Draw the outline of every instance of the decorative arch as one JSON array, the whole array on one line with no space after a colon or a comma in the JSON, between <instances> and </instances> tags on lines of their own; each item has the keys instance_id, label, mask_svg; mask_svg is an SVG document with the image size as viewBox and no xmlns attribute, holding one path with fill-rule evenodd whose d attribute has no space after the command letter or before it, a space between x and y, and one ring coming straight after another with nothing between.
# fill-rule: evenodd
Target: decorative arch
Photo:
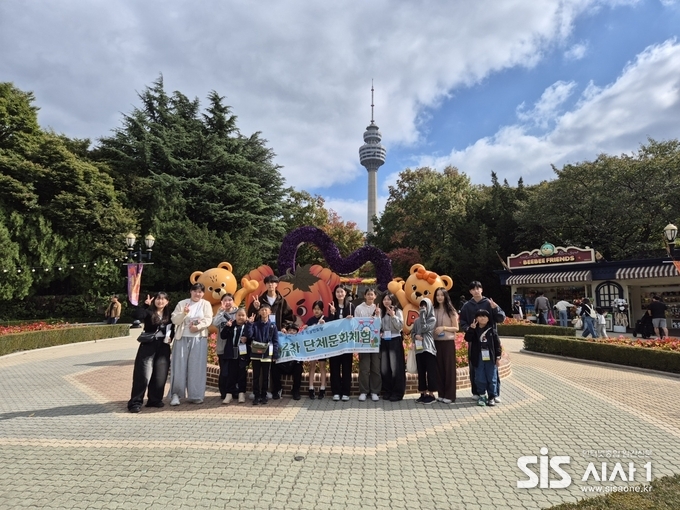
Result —
<instances>
[{"instance_id":1,"label":"decorative arch","mask_svg":"<svg viewBox=\"0 0 680 510\"><path fill-rule=\"evenodd\" d=\"M599 284L596 288L595 292L596 306L601 307L612 308L615 299L623 298L623 289L621 285L613 281L606 281Z\"/></svg>"}]
</instances>

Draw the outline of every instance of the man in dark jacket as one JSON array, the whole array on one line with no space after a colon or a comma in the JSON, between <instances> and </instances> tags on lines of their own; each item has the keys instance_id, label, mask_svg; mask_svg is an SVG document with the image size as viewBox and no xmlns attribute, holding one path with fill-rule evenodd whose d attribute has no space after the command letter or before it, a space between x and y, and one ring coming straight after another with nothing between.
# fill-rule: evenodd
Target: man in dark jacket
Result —
<instances>
[{"instance_id":1,"label":"man in dark jacket","mask_svg":"<svg viewBox=\"0 0 680 510\"><path fill-rule=\"evenodd\" d=\"M489 323L493 330L497 332L497 324L504 322L506 316L504 312L497 303L490 298L483 296L483 288L481 282L477 281L470 282L469 291L472 298L465 303L460 312L459 317L460 330L465 332L475 320L475 315L478 310L486 310L489 314ZM470 346L468 343L468 354L469 372L473 395L479 396L475 380L475 363L471 362L470 357ZM496 397L495 402L500 403L500 378L497 373L497 385L495 393Z\"/></svg>"}]
</instances>

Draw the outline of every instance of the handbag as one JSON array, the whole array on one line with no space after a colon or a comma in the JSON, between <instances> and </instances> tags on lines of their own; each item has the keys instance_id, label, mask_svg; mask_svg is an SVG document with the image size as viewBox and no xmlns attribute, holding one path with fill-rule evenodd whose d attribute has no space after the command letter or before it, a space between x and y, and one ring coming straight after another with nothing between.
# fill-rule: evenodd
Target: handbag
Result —
<instances>
[{"instance_id":1,"label":"handbag","mask_svg":"<svg viewBox=\"0 0 680 510\"><path fill-rule=\"evenodd\" d=\"M411 348L408 350L406 368L407 373L412 374L418 374L417 366L415 349Z\"/></svg>"},{"instance_id":2,"label":"handbag","mask_svg":"<svg viewBox=\"0 0 680 510\"><path fill-rule=\"evenodd\" d=\"M548 317L547 322L549 325L553 325L556 324L556 321L551 310L549 310L548 313Z\"/></svg>"},{"instance_id":3,"label":"handbag","mask_svg":"<svg viewBox=\"0 0 680 510\"><path fill-rule=\"evenodd\" d=\"M154 341L158 338L157 335L160 329L160 326L155 332L151 333L146 332L142 332L137 338L138 342L143 343L150 343Z\"/></svg>"},{"instance_id":4,"label":"handbag","mask_svg":"<svg viewBox=\"0 0 680 510\"><path fill-rule=\"evenodd\" d=\"M573 324L575 329L582 329L583 327L583 323L581 318L579 317L578 317L574 320Z\"/></svg>"},{"instance_id":5,"label":"handbag","mask_svg":"<svg viewBox=\"0 0 680 510\"><path fill-rule=\"evenodd\" d=\"M264 354L267 350L269 346L269 343L263 342L261 342L253 340L251 344L251 352L254 354L260 355Z\"/></svg>"}]
</instances>

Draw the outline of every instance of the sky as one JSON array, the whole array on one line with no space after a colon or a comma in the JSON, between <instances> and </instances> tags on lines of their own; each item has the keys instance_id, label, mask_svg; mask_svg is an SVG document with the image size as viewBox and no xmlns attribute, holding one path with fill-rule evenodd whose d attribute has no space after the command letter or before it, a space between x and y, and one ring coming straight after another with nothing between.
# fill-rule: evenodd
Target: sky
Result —
<instances>
[{"instance_id":1,"label":"sky","mask_svg":"<svg viewBox=\"0 0 680 510\"><path fill-rule=\"evenodd\" d=\"M367 222L367 171L359 164L358 151L371 118L371 82L375 87L374 114L388 157L378 173L379 213L384 208L390 189L405 168L455 166L475 184L489 184L492 171L515 186L520 176L527 185L554 178L552 167L594 159L600 154L632 154L650 138L665 140L680 137L680 0L470 0L391 2L265 0L255 3L242 0L144 0L73 0L49 1L1 0L0 5L0 79L35 93L41 126L72 137L98 139L121 125L122 116L140 104L137 94L162 74L166 89L204 100L212 89L219 93L237 116L240 131L247 135L259 130L274 151L287 185L325 197L326 205L365 231Z\"/></svg>"}]
</instances>

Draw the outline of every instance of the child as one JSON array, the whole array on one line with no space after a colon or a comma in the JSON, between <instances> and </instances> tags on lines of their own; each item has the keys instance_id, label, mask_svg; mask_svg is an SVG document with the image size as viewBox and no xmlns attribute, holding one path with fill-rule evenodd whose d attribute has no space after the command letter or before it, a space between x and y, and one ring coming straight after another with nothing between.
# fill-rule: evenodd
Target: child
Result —
<instances>
[{"instance_id":1,"label":"child","mask_svg":"<svg viewBox=\"0 0 680 510\"><path fill-rule=\"evenodd\" d=\"M497 370L501 357L501 348L499 336L489 323L491 314L486 310L478 310L475 314L475 319L466 332L465 339L470 344L470 363L475 365L475 381L479 394L478 406L495 406L495 391L497 383ZM488 398L484 397L488 392Z\"/></svg>"},{"instance_id":2,"label":"child","mask_svg":"<svg viewBox=\"0 0 680 510\"><path fill-rule=\"evenodd\" d=\"M608 338L606 330L606 319L603 312L602 308L599 307L595 309L597 313L596 320L596 327L597 337Z\"/></svg>"},{"instance_id":3,"label":"child","mask_svg":"<svg viewBox=\"0 0 680 510\"><path fill-rule=\"evenodd\" d=\"M411 332L412 338L414 340L412 348L416 349L416 357L418 372L418 389L421 393L420 398L415 402L429 405L436 401L434 393L437 389L437 370L436 351L433 334L436 324L436 318L432 303L429 298L423 298L420 302L420 309L418 318L414 321Z\"/></svg>"},{"instance_id":4,"label":"child","mask_svg":"<svg viewBox=\"0 0 680 510\"><path fill-rule=\"evenodd\" d=\"M222 404L229 404L237 397L239 403L245 403L245 391L247 372L247 367L249 362L247 344L248 338L252 336L252 326L249 322L244 308L238 308L234 313L235 318L226 322L222 327L219 335L222 345L222 353L219 358L221 367L225 365L227 374L225 386L225 397ZM251 321L255 320L253 315Z\"/></svg>"},{"instance_id":5,"label":"child","mask_svg":"<svg viewBox=\"0 0 680 510\"><path fill-rule=\"evenodd\" d=\"M271 365L278 357L279 344L278 343L278 331L275 323L269 321L269 317L271 310L270 305L265 301L260 304L258 311L258 318L252 325L252 335L250 341L252 365L253 365L253 390L254 396L253 405L262 404L268 404L267 393L269 385L269 378Z\"/></svg>"},{"instance_id":6,"label":"child","mask_svg":"<svg viewBox=\"0 0 680 510\"><path fill-rule=\"evenodd\" d=\"M227 293L222 296L219 310L212 322L213 326L217 327L220 334L217 335L216 352L218 359L220 371L218 381L218 386L221 398L224 401L227 395L227 391L228 365L227 360L222 358L226 341L221 336L221 332L227 323L234 320L238 308L234 306L233 294Z\"/></svg>"},{"instance_id":7,"label":"child","mask_svg":"<svg viewBox=\"0 0 680 510\"><path fill-rule=\"evenodd\" d=\"M382 384L380 352L374 353L370 353L359 353L359 384L360 394L358 400L365 401L368 393L371 393L371 399L378 402ZM367 288L364 293L364 302L357 306L354 313L354 317L371 317L375 316L380 317L380 308L375 304L376 296L376 291L372 288Z\"/></svg>"},{"instance_id":8,"label":"child","mask_svg":"<svg viewBox=\"0 0 680 510\"><path fill-rule=\"evenodd\" d=\"M315 397L314 381L316 370L317 362L319 363L320 373L320 387L318 397L319 401L325 397L326 385L326 379L327 375L326 370L326 359L321 359L319 360L313 360L309 362L309 397L312 401ZM313 304L313 317L308 319L306 325L311 326L318 324L324 324L325 320L323 316L323 312L324 302L319 300Z\"/></svg>"}]
</instances>

